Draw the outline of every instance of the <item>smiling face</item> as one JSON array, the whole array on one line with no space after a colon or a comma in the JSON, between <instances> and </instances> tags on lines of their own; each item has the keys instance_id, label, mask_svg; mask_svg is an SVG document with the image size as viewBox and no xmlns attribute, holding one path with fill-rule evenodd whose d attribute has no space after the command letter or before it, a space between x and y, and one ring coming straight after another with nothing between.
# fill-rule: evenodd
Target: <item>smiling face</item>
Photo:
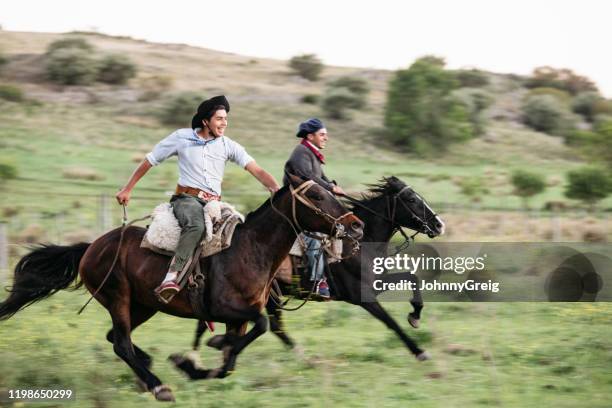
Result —
<instances>
[{"instance_id":1,"label":"smiling face","mask_svg":"<svg viewBox=\"0 0 612 408\"><path fill-rule=\"evenodd\" d=\"M307 135L307 140L319 149L324 149L326 145L326 143L328 139L328 134L326 128L322 128L317 131L318 132L312 133Z\"/></svg>"},{"instance_id":2,"label":"smiling face","mask_svg":"<svg viewBox=\"0 0 612 408\"><path fill-rule=\"evenodd\" d=\"M223 136L225 130L228 124L227 111L223 108L215 111L209 120L204 119L203 121L204 125L203 129L210 129L215 137Z\"/></svg>"}]
</instances>

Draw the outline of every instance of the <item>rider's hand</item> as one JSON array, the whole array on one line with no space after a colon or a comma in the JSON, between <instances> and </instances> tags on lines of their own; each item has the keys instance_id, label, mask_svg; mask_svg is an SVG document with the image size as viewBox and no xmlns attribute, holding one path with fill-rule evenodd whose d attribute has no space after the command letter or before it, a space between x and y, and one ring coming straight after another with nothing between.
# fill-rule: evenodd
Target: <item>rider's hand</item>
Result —
<instances>
[{"instance_id":1,"label":"rider's hand","mask_svg":"<svg viewBox=\"0 0 612 408\"><path fill-rule=\"evenodd\" d=\"M270 193L273 194L280 189L280 186L276 184L272 186L268 186L267 188Z\"/></svg>"},{"instance_id":2,"label":"rider's hand","mask_svg":"<svg viewBox=\"0 0 612 408\"><path fill-rule=\"evenodd\" d=\"M346 195L346 194L342 188L336 185L334 185L332 189L332 192L337 195Z\"/></svg>"},{"instance_id":3,"label":"rider's hand","mask_svg":"<svg viewBox=\"0 0 612 408\"><path fill-rule=\"evenodd\" d=\"M118 203L127 205L130 199L131 191L131 190L124 188L123 188L116 194L116 198Z\"/></svg>"}]
</instances>

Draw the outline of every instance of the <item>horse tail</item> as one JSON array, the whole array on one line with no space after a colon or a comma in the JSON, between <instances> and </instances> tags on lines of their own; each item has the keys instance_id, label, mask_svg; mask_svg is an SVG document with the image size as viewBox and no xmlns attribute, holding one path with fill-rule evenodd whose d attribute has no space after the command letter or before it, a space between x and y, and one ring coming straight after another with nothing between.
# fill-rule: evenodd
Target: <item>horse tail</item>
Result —
<instances>
[{"instance_id":1,"label":"horse tail","mask_svg":"<svg viewBox=\"0 0 612 408\"><path fill-rule=\"evenodd\" d=\"M8 319L20 310L40 300L47 298L60 290L65 289L77 278L80 261L90 244L86 243L79 243L71 246L44 245L34 250L22 258L15 267L13 286L5 288L10 292L9 297L0 304L0 320ZM78 282L71 290L79 288L83 282Z\"/></svg>"}]
</instances>

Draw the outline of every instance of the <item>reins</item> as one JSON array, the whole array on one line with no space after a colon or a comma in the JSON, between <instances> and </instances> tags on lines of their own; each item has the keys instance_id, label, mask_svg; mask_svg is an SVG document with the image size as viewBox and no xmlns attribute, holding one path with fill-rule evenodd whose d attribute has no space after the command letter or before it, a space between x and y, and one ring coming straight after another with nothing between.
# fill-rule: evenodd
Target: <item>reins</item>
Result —
<instances>
[{"instance_id":1,"label":"reins","mask_svg":"<svg viewBox=\"0 0 612 408\"><path fill-rule=\"evenodd\" d=\"M83 306L79 310L77 313L79 316L88 305L91 301L99 292L108 279L112 272L119 258L120 251L123 240L125 230L134 223L142 221L151 218L151 215L136 219L129 222L127 220L127 209L125 204L122 204L123 210L122 226L121 228L120 237L116 254L108 271L104 278L98 287Z\"/></svg>"}]
</instances>

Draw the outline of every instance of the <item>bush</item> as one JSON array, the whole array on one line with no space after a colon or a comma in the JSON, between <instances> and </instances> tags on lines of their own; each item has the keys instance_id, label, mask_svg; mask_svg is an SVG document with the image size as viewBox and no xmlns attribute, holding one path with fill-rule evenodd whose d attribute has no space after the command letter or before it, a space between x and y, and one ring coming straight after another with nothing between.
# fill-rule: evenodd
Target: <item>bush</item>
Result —
<instances>
[{"instance_id":1,"label":"bush","mask_svg":"<svg viewBox=\"0 0 612 408\"><path fill-rule=\"evenodd\" d=\"M302 77L311 81L316 81L322 71L324 66L320 60L313 54L305 54L303 55L295 56L290 59L289 65L296 73Z\"/></svg>"},{"instance_id":2,"label":"bush","mask_svg":"<svg viewBox=\"0 0 612 408\"><path fill-rule=\"evenodd\" d=\"M559 102L566 106L570 106L571 104L572 96L566 91L554 88L546 87L540 87L538 88L534 88L530 90L526 97L527 98L532 96L541 95L549 95L555 98Z\"/></svg>"},{"instance_id":3,"label":"bush","mask_svg":"<svg viewBox=\"0 0 612 408\"><path fill-rule=\"evenodd\" d=\"M514 187L514 194L522 198L523 200L524 207L528 209L528 199L533 196L538 194L545 190L546 184L544 177L538 174L522 170L517 170L512 175L511 181Z\"/></svg>"},{"instance_id":4,"label":"bush","mask_svg":"<svg viewBox=\"0 0 612 408\"><path fill-rule=\"evenodd\" d=\"M468 70L459 70L455 71L455 77L459 83L461 87L483 87L489 85L489 79L487 75L483 72L479 70L475 69L470 69Z\"/></svg>"},{"instance_id":5,"label":"bush","mask_svg":"<svg viewBox=\"0 0 612 408\"><path fill-rule=\"evenodd\" d=\"M534 95L525 99L522 108L524 122L533 129L544 132L554 134L565 134L574 127L570 117L570 113L566 107L551 95Z\"/></svg>"},{"instance_id":6,"label":"bush","mask_svg":"<svg viewBox=\"0 0 612 408\"><path fill-rule=\"evenodd\" d=\"M70 167L62 170L62 177L68 179L77 179L93 181L97 181L104 180L106 176L99 174L96 170L86 167Z\"/></svg>"},{"instance_id":7,"label":"bush","mask_svg":"<svg viewBox=\"0 0 612 408\"><path fill-rule=\"evenodd\" d=\"M101 82L112 84L125 84L128 80L136 75L136 65L127 57L120 55L106 55L99 63L98 68L97 79Z\"/></svg>"},{"instance_id":8,"label":"bush","mask_svg":"<svg viewBox=\"0 0 612 408\"><path fill-rule=\"evenodd\" d=\"M89 51L77 48L63 48L55 51L47 56L46 72L49 79L54 82L65 85L87 85L93 82L97 73L97 64Z\"/></svg>"},{"instance_id":9,"label":"bush","mask_svg":"<svg viewBox=\"0 0 612 408\"><path fill-rule=\"evenodd\" d=\"M426 57L416 61L408 69L397 71L389 83L384 123L387 133L393 142L421 153L425 153L434 149L445 149L449 143L465 140L474 136L474 130L469 118L469 113L462 102L449 94L459 85L453 73L445 70L441 60L433 57Z\"/></svg>"},{"instance_id":10,"label":"bush","mask_svg":"<svg viewBox=\"0 0 612 408\"><path fill-rule=\"evenodd\" d=\"M192 92L183 92L185 93L178 94L174 96L167 101L162 109L160 117L162 123L167 125L182 126L189 126L191 117L195 114L196 109L203 99L199 94Z\"/></svg>"},{"instance_id":11,"label":"bush","mask_svg":"<svg viewBox=\"0 0 612 408\"><path fill-rule=\"evenodd\" d=\"M587 121L592 122L595 116L595 107L597 103L603 99L598 93L594 92L584 92L578 95L577 95L573 102L572 107L573 111L583 116Z\"/></svg>"},{"instance_id":12,"label":"bush","mask_svg":"<svg viewBox=\"0 0 612 408\"><path fill-rule=\"evenodd\" d=\"M173 77L166 75L155 75L141 79L139 86L142 90L142 94L138 97L140 101L150 101L159 98L161 94L167 91L172 88L173 82Z\"/></svg>"},{"instance_id":13,"label":"bush","mask_svg":"<svg viewBox=\"0 0 612 408\"><path fill-rule=\"evenodd\" d=\"M51 54L58 50L63 49L78 49L90 52L94 50L94 47L88 42L84 39L79 37L70 37L57 40L49 44L47 48L47 54Z\"/></svg>"},{"instance_id":14,"label":"bush","mask_svg":"<svg viewBox=\"0 0 612 408\"><path fill-rule=\"evenodd\" d=\"M8 63L8 58L3 54L5 53L0 52L0 69L5 65Z\"/></svg>"},{"instance_id":15,"label":"bush","mask_svg":"<svg viewBox=\"0 0 612 408\"><path fill-rule=\"evenodd\" d=\"M590 91L598 91L595 85L589 78L578 75L571 70L567 69L557 69L546 66L535 68L532 75L527 81L526 86L530 88L547 87L560 89L568 92L573 95L583 92Z\"/></svg>"},{"instance_id":16,"label":"bush","mask_svg":"<svg viewBox=\"0 0 612 408\"><path fill-rule=\"evenodd\" d=\"M565 195L569 198L582 201L589 205L592 210L596 202L608 196L612 189L612 184L608 175L605 170L597 167L585 167L580 169L568 172L567 177L568 184L565 191Z\"/></svg>"},{"instance_id":17,"label":"bush","mask_svg":"<svg viewBox=\"0 0 612 408\"><path fill-rule=\"evenodd\" d=\"M22 91L19 87L13 85L5 84L0 84L0 99L13 102L23 102L25 98Z\"/></svg>"},{"instance_id":18,"label":"bush","mask_svg":"<svg viewBox=\"0 0 612 408\"><path fill-rule=\"evenodd\" d=\"M452 95L464 105L469 114L469 120L473 127L474 134L479 135L483 134L485 130L487 122L484 113L487 108L493 103L494 99L490 94L480 89L468 88L464 88L454 91Z\"/></svg>"},{"instance_id":19,"label":"bush","mask_svg":"<svg viewBox=\"0 0 612 408\"><path fill-rule=\"evenodd\" d=\"M348 109L358 109L362 107L364 103L362 98L345 88L330 88L322 98L321 105L327 116L333 119L338 119L340 120L349 118L350 115L345 111Z\"/></svg>"},{"instance_id":20,"label":"bush","mask_svg":"<svg viewBox=\"0 0 612 408\"><path fill-rule=\"evenodd\" d=\"M458 184L460 188L461 193L467 197L473 202L481 202L481 196L488 193L489 191L484 182L482 178L478 177L468 177L460 180Z\"/></svg>"},{"instance_id":21,"label":"bush","mask_svg":"<svg viewBox=\"0 0 612 408\"><path fill-rule=\"evenodd\" d=\"M319 96L315 94L309 94L302 96L303 97L299 100L303 103L308 104L317 104L319 100Z\"/></svg>"},{"instance_id":22,"label":"bush","mask_svg":"<svg viewBox=\"0 0 612 408\"><path fill-rule=\"evenodd\" d=\"M329 87L336 88L345 88L354 94L364 96L368 94L370 90L369 86L366 80L362 78L348 76L344 76L337 79L329 83Z\"/></svg>"}]
</instances>

